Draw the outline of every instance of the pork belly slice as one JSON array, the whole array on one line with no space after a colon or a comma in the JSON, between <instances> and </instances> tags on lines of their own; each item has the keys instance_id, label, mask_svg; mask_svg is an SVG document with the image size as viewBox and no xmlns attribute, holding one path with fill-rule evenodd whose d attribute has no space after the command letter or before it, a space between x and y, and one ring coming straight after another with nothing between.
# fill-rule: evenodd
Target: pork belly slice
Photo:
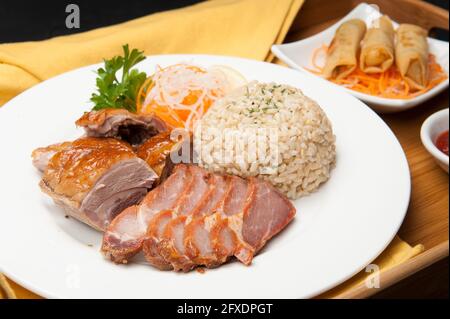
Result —
<instances>
[{"instance_id":1,"label":"pork belly slice","mask_svg":"<svg viewBox=\"0 0 450 319\"><path fill-rule=\"evenodd\" d=\"M245 241L242 235L242 227L244 214L248 211L249 207L253 204L255 193L254 180L248 181L236 176L230 176L231 184L229 193L224 202L222 214L227 222L223 222L221 227L227 227L228 229L220 229L216 231L219 236L227 236L230 231L233 233L233 237L235 244L232 251L232 256L235 256L238 260L247 265L251 263L255 252L254 248Z\"/></svg>"},{"instance_id":2,"label":"pork belly slice","mask_svg":"<svg viewBox=\"0 0 450 319\"><path fill-rule=\"evenodd\" d=\"M231 182L230 192L224 202L223 207L223 213L228 216L236 215L242 212L247 208L250 203L252 199L252 190L253 185L251 185L245 180L239 177L235 176L230 176Z\"/></svg>"},{"instance_id":3,"label":"pork belly slice","mask_svg":"<svg viewBox=\"0 0 450 319\"><path fill-rule=\"evenodd\" d=\"M145 256L149 263L161 270L189 271L197 266L216 267L222 264L234 256L244 264L250 264L255 254L264 246L266 242L284 228L294 218L295 210L290 201L268 183L254 178L246 180L233 176L214 175L196 166L177 165L172 175L145 198L132 217L127 216L127 211L119 215L112 223L105 235L103 249L115 261L123 261L130 257L128 249L125 254L122 246L129 248L130 244L117 241L118 233L123 232L124 226L120 232L118 225L121 219L127 222L133 219L131 229L135 229L137 224L139 229L130 239L135 254L143 248ZM111 242L119 243L117 249L111 254ZM171 205L160 205L164 198L165 193ZM148 207L145 217L138 218L139 214L146 211L143 207ZM106 234L116 234L115 240L110 240ZM117 258L118 252L122 254L122 258ZM152 195L154 191L158 196ZM155 201L160 195L161 199ZM122 237L127 237L125 232Z\"/></svg>"},{"instance_id":4,"label":"pork belly slice","mask_svg":"<svg viewBox=\"0 0 450 319\"><path fill-rule=\"evenodd\" d=\"M103 109L103 110L87 112L81 118L76 121L77 126L84 128L87 136L94 137L111 137L121 139L129 143L133 146L137 146L141 144L151 137L161 132L169 130L165 122L152 114L141 114L132 113L124 109Z\"/></svg>"},{"instance_id":5,"label":"pork belly slice","mask_svg":"<svg viewBox=\"0 0 450 319\"><path fill-rule=\"evenodd\" d=\"M198 167L198 166L191 165L187 167L193 179L192 181L192 185L185 194L185 198L179 205L177 209L176 213L180 215L191 215L196 213L202 210L209 200L209 198L212 193L214 189L214 185L208 182L210 178L211 180L211 175L205 170Z\"/></svg>"},{"instance_id":6,"label":"pork belly slice","mask_svg":"<svg viewBox=\"0 0 450 319\"><path fill-rule=\"evenodd\" d=\"M184 195L191 200L183 202L181 206L189 208L172 215L172 220L166 224L163 234L160 239L146 239L146 246L161 257L157 261L164 260L170 264L174 270L186 272L198 266L215 267L223 263L232 256L236 256L244 264L250 264L256 250L242 239L242 225L243 217L254 197L255 186L240 178L232 176L227 178L229 182L225 184L224 177L207 174L205 170L195 166L188 166L194 178L193 187ZM215 192L215 182L222 182L222 186L229 186L221 192L223 199L217 200ZM215 201L216 209L208 212L206 202ZM226 242L227 253L222 249L221 242L224 238ZM158 247L150 248L150 242ZM207 181L209 185L209 191L204 183ZM191 204L194 200L198 201L196 205ZM147 259L152 265L153 260ZM166 269L171 269L167 264ZM218 206L218 202L223 203Z\"/></svg>"},{"instance_id":7,"label":"pork belly slice","mask_svg":"<svg viewBox=\"0 0 450 319\"><path fill-rule=\"evenodd\" d=\"M213 267L222 263L217 258L210 242L209 228L204 228L212 223L205 224L205 218L221 208L225 199L227 191L229 190L230 180L222 176L209 174L204 170L196 166L189 166L189 170L193 176L193 183L191 188L185 195L186 200L181 202L176 214L172 212L170 223L165 223L161 232L157 237L151 223L148 230L148 236L144 243L145 247L154 254L145 254L149 263L161 269L161 262L165 265L164 269L173 269L181 271L188 271L199 265L204 265L209 267ZM155 255L158 255L156 265L154 262ZM183 215L188 217L178 217Z\"/></svg>"},{"instance_id":8,"label":"pork belly slice","mask_svg":"<svg viewBox=\"0 0 450 319\"><path fill-rule=\"evenodd\" d=\"M239 260L245 264L250 264L255 252L253 248L242 239L242 221L244 213L248 208L253 197L254 186L243 179L234 176L224 177L217 175L212 181L222 183L222 197L211 211L204 210L202 214L195 214L186 226L184 242L186 247L187 255L195 264L213 268L223 263L232 256L236 256ZM217 195L213 193L210 197L210 201L214 200Z\"/></svg>"},{"instance_id":9,"label":"pork belly slice","mask_svg":"<svg viewBox=\"0 0 450 319\"><path fill-rule=\"evenodd\" d=\"M270 239L287 226L295 216L296 212L295 208L289 200L272 186L269 182L254 178L250 179L255 186L254 198L248 209L245 212L243 217L242 234L244 241L249 244L258 252L266 243Z\"/></svg>"},{"instance_id":10,"label":"pork belly slice","mask_svg":"<svg viewBox=\"0 0 450 319\"><path fill-rule=\"evenodd\" d=\"M222 263L226 262L230 257L234 256L238 246L238 241L237 234L229 227L228 222L228 218L223 218L218 214L214 214L215 218L210 231L210 240L214 250L217 260Z\"/></svg>"},{"instance_id":11,"label":"pork belly slice","mask_svg":"<svg viewBox=\"0 0 450 319\"><path fill-rule=\"evenodd\" d=\"M146 259L150 264L161 270L172 270L173 268L172 264L165 259L160 253L159 249L159 245L162 238L164 232L168 223L173 219L174 215L173 211L167 210L158 213L153 217L148 226L147 236L143 243L143 252Z\"/></svg>"},{"instance_id":12,"label":"pork belly slice","mask_svg":"<svg viewBox=\"0 0 450 319\"><path fill-rule=\"evenodd\" d=\"M147 251L158 252L160 258L156 258L157 262L156 267L161 268L162 259L166 261L165 268L169 268L171 264L173 269L187 271L196 265L190 261L190 258L186 255L184 247L184 233L185 223L190 219L181 216L190 216L200 212L208 201L214 190L214 185L208 182L212 175L208 173L204 170L196 166L186 166L191 176L192 181L178 201L177 206L173 208L172 220L168 222L161 236L158 239L148 233L152 229L148 229L147 235L144 246L147 247ZM146 260L152 265L155 259L152 254L145 254L151 257ZM157 245L157 247L149 247L152 245Z\"/></svg>"},{"instance_id":13,"label":"pork belly slice","mask_svg":"<svg viewBox=\"0 0 450 319\"><path fill-rule=\"evenodd\" d=\"M271 238L281 231L295 216L295 209L290 201L267 182L252 177L248 181L235 177L231 177L232 181L231 188L224 202L223 211L219 211L201 221L192 221L186 230L187 234L186 241L190 258L199 264L209 267L222 263L233 256L246 265L250 264L254 256L267 242Z\"/></svg>"},{"instance_id":14,"label":"pork belly slice","mask_svg":"<svg viewBox=\"0 0 450 319\"><path fill-rule=\"evenodd\" d=\"M139 209L139 206L134 205L127 208L120 215L120 219L116 218L112 221L108 228L109 229L113 228L118 234L122 234L121 238L107 230L104 235L101 249L106 257L117 263L125 263L137 253L136 247L141 245L140 235L141 231L139 224L136 222L137 218L136 216Z\"/></svg>"},{"instance_id":15,"label":"pork belly slice","mask_svg":"<svg viewBox=\"0 0 450 319\"><path fill-rule=\"evenodd\" d=\"M141 204L136 210L126 211L117 216L106 230L103 238L102 251L104 254L116 263L125 263L136 254L141 251L148 227L153 217L159 212L175 209L184 198L185 188L190 186L192 182L192 178L186 165L178 165L174 170L172 175L161 185L154 189L142 200Z\"/></svg>"},{"instance_id":16,"label":"pork belly slice","mask_svg":"<svg viewBox=\"0 0 450 319\"><path fill-rule=\"evenodd\" d=\"M209 174L197 167L180 164L176 166L171 176L161 185L147 195L137 210L126 211L118 216L106 231L103 239L102 250L104 254L116 263L125 263L144 247L144 253L149 263L160 269L173 269L172 264L163 257L159 245L163 245L165 250L172 249L176 251L174 240L169 237L177 232L168 233L161 244L161 238L168 222L167 217L175 218L180 214L188 214L200 209L206 201L207 196L213 193L207 180ZM131 230L132 236L129 235L128 228Z\"/></svg>"},{"instance_id":17,"label":"pork belly slice","mask_svg":"<svg viewBox=\"0 0 450 319\"><path fill-rule=\"evenodd\" d=\"M223 219L221 213L217 212L214 214L197 218L193 218L186 226L184 242L187 256L198 266L204 266L208 268L214 268L226 262L234 253L238 244L237 238L234 232L228 227L227 218Z\"/></svg>"},{"instance_id":18,"label":"pork belly slice","mask_svg":"<svg viewBox=\"0 0 450 319\"><path fill-rule=\"evenodd\" d=\"M225 197L222 209L217 210L213 214L198 218L194 217L185 227L184 240L187 255L194 264L210 268L215 267L225 262L233 256L246 265L251 263L255 254L264 246L266 242L284 228L295 216L295 209L289 200L268 183L252 177L247 181L237 177L228 177L231 181L230 189ZM181 267L177 270L187 271L192 268Z\"/></svg>"},{"instance_id":19,"label":"pork belly slice","mask_svg":"<svg viewBox=\"0 0 450 319\"><path fill-rule=\"evenodd\" d=\"M193 263L197 265L204 265L209 267L213 267L214 265L219 264L215 251L214 251L209 228L206 223L206 217L201 218L195 218L186 225L185 230L184 239L184 243L186 254Z\"/></svg>"},{"instance_id":20,"label":"pork belly slice","mask_svg":"<svg viewBox=\"0 0 450 319\"><path fill-rule=\"evenodd\" d=\"M231 189L231 179L225 176L211 174L208 180L210 189L208 200L205 201L205 204L200 207L195 213L195 217L209 216L217 211L222 211L223 209L224 202L227 196Z\"/></svg>"},{"instance_id":21,"label":"pork belly slice","mask_svg":"<svg viewBox=\"0 0 450 319\"><path fill-rule=\"evenodd\" d=\"M158 177L143 160L137 157L131 148L127 143L111 138L98 138L86 137L67 144L53 155L48 162L40 184L42 190L54 199L55 203L64 208L67 213L94 228L101 231L105 230L115 216L126 208L138 203L142 200Z\"/></svg>"},{"instance_id":22,"label":"pork belly slice","mask_svg":"<svg viewBox=\"0 0 450 319\"><path fill-rule=\"evenodd\" d=\"M158 254L166 261L171 264L173 269L176 271L181 271L186 272L198 266L187 255L184 241L185 235L185 228L189 217L184 215L178 215L170 220L165 227L165 228L157 246Z\"/></svg>"},{"instance_id":23,"label":"pork belly slice","mask_svg":"<svg viewBox=\"0 0 450 319\"><path fill-rule=\"evenodd\" d=\"M186 249L186 254L193 263L198 266L205 266L209 268L214 268L224 263L233 256L246 265L250 264L256 252L252 246L242 240L242 213L227 217L217 211L212 215L193 219L185 226L184 241ZM185 271L185 268L179 269Z\"/></svg>"}]
</instances>

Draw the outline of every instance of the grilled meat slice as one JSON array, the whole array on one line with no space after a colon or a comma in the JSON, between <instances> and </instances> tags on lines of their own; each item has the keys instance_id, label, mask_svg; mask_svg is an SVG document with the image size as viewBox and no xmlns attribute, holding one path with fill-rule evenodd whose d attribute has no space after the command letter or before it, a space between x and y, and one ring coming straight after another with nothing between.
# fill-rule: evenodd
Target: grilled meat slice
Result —
<instances>
[{"instance_id":1,"label":"grilled meat slice","mask_svg":"<svg viewBox=\"0 0 450 319\"><path fill-rule=\"evenodd\" d=\"M114 219L104 236L102 248L103 252L115 262L127 262L135 254L142 250L149 263L162 270L188 271L198 266L217 267L233 256L246 265L250 264L254 256L266 243L271 238L281 231L295 217L295 209L288 199L267 182L254 178L246 180L233 176L224 176L212 174L198 167L190 165L177 165L169 178L146 196L141 205L125 211Z\"/></svg>"}]
</instances>

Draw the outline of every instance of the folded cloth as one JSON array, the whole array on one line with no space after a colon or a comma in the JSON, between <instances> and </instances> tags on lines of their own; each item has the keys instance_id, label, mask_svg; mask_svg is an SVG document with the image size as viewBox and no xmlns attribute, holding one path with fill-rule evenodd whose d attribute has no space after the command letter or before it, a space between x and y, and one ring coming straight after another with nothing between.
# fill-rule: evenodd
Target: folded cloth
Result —
<instances>
[{"instance_id":1,"label":"folded cloth","mask_svg":"<svg viewBox=\"0 0 450 319\"><path fill-rule=\"evenodd\" d=\"M44 80L69 70L102 61L102 59L121 54L123 44L129 43L130 47L135 47L144 50L145 54L193 53L229 55L262 60L271 60L270 48L272 44L282 42L290 26L302 5L304 0L212 0L184 8L154 14L116 25L68 36L57 37L43 41L5 44L0 44L0 106L19 93Z\"/></svg>"},{"instance_id":2,"label":"folded cloth","mask_svg":"<svg viewBox=\"0 0 450 319\"><path fill-rule=\"evenodd\" d=\"M0 273L0 299L16 299L16 295L10 284L4 275Z\"/></svg>"}]
</instances>

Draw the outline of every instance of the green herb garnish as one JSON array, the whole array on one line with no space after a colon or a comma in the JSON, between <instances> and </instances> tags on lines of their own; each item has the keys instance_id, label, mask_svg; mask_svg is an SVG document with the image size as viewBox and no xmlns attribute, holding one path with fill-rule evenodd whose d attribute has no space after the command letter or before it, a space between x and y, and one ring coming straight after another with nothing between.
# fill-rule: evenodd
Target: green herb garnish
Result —
<instances>
[{"instance_id":1,"label":"green herb garnish","mask_svg":"<svg viewBox=\"0 0 450 319\"><path fill-rule=\"evenodd\" d=\"M98 110L108 108L123 108L136 113L136 97L139 89L147 77L146 73L135 70L131 70L132 67L145 59L142 51L134 49L130 52L128 44L123 46L124 56L116 56L109 60L104 60L104 67L97 70L98 76L96 80L97 89L98 93L92 93L91 100L95 105L92 110ZM122 68L122 75L119 82L115 74Z\"/></svg>"}]
</instances>

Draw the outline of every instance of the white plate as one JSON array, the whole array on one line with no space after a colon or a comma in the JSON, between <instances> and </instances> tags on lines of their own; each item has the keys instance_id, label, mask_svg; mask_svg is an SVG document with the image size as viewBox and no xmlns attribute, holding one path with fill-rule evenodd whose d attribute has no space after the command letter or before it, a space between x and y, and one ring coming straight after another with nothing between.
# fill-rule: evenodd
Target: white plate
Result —
<instances>
[{"instance_id":1,"label":"white plate","mask_svg":"<svg viewBox=\"0 0 450 319\"><path fill-rule=\"evenodd\" d=\"M249 267L233 262L202 274L195 271L187 274L159 271L143 264L116 265L103 258L99 252L101 234L72 219L65 219L64 215L38 187L39 175L31 164L30 153L36 147L77 137L82 133L76 130L73 123L89 106L88 100L94 88L96 66L85 67L53 78L36 86L13 99L0 110L0 138L3 151L0 168L0 270L25 287L46 297L92 298L96 297L125 298L264 298L310 297L329 289L354 275L378 256L394 237L405 215L410 197L410 176L406 158L396 138L383 121L371 110L356 98L320 81L284 67L238 58L196 55L165 55L150 57L138 66L150 74L157 64L164 66L182 61L190 61L205 66L217 64L228 65L239 70L246 78L289 84L300 88L323 107L332 122L337 139L337 167L333 170L331 178L319 191L295 202L298 213L292 224L269 243Z\"/></svg>"},{"instance_id":2,"label":"white plate","mask_svg":"<svg viewBox=\"0 0 450 319\"><path fill-rule=\"evenodd\" d=\"M343 87L328 81L306 70L305 67L313 69L311 61L312 55L315 49L331 42L336 30L343 22L351 19L358 18L366 22L368 26L381 15L376 6L364 3L360 4L342 19L332 26L320 33L303 40L286 44L272 46L272 52L281 60L291 67L309 75L320 78L320 80L344 90L369 104L375 111L382 113L390 113L403 111L409 109L422 103L443 91L447 87L449 83L448 79L438 85L424 94L407 100L382 98L362 93L349 89ZM449 46L448 42L428 38L430 52L436 56L437 61L449 75ZM394 22L395 27L398 27L398 23ZM317 61L321 63L325 61Z\"/></svg>"}]
</instances>

